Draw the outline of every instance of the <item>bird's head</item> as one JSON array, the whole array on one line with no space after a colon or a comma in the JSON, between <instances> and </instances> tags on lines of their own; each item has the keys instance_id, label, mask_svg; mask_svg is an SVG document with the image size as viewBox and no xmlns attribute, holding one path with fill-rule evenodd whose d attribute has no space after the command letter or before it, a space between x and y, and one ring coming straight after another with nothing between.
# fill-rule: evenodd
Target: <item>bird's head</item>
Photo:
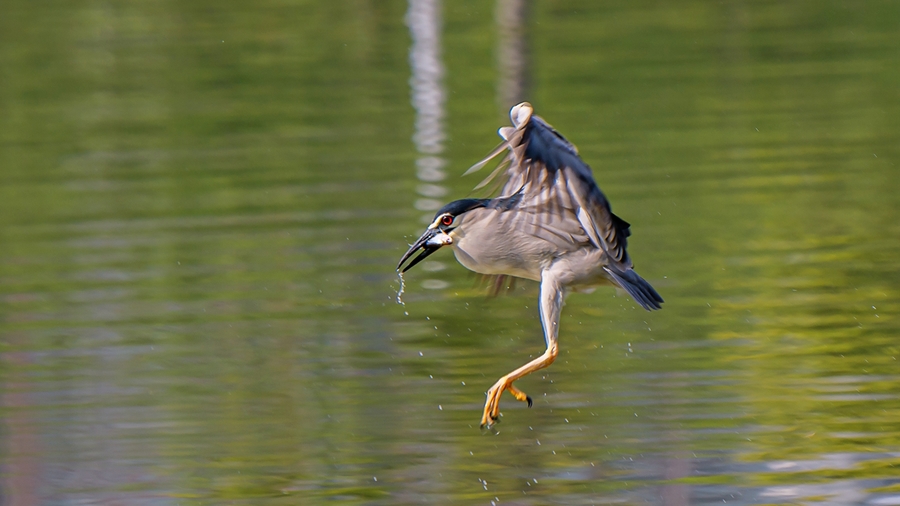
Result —
<instances>
[{"instance_id":1,"label":"bird's head","mask_svg":"<svg viewBox=\"0 0 900 506\"><path fill-rule=\"evenodd\" d=\"M397 267L398 272L405 262L417 251L422 250L401 272L405 272L442 247L453 244L453 239L450 234L459 225L462 215L474 209L485 207L489 199L464 199L449 203L437 211L434 218L423 234L410 247L400 260Z\"/></svg>"}]
</instances>

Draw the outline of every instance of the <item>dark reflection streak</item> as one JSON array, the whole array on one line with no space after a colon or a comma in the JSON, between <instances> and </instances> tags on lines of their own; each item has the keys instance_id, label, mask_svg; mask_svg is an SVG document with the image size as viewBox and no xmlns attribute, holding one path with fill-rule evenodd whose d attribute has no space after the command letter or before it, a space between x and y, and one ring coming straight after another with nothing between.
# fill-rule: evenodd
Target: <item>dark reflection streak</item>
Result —
<instances>
[{"instance_id":1,"label":"dark reflection streak","mask_svg":"<svg viewBox=\"0 0 900 506\"><path fill-rule=\"evenodd\" d=\"M686 456L682 456L672 455L671 457L660 459L663 466L662 474L664 479L668 482L660 487L660 495L663 506L685 506L691 503L691 491L688 484L674 482L679 479L690 477L694 471L693 464ZM670 433L670 436L675 435Z\"/></svg>"},{"instance_id":2,"label":"dark reflection streak","mask_svg":"<svg viewBox=\"0 0 900 506\"><path fill-rule=\"evenodd\" d=\"M26 506L40 504L40 499L37 493L41 475L39 456L39 439L35 429L35 424L30 409L26 409L35 403L29 391L30 382L19 371L31 364L23 353L5 353L1 362L7 372L4 382L4 390L0 396L0 405L7 414L3 428L5 444L1 452L6 455L0 467L0 473L3 477L0 492L0 504L15 506ZM18 344L20 339L16 336L9 336L8 341Z\"/></svg>"},{"instance_id":3,"label":"dark reflection streak","mask_svg":"<svg viewBox=\"0 0 900 506\"><path fill-rule=\"evenodd\" d=\"M530 9L529 0L498 0L496 6L496 20L498 32L498 43L497 50L498 70L497 99L501 108L504 112L514 105L529 99L530 75L529 69L530 57L526 35L528 16Z\"/></svg>"}]
</instances>

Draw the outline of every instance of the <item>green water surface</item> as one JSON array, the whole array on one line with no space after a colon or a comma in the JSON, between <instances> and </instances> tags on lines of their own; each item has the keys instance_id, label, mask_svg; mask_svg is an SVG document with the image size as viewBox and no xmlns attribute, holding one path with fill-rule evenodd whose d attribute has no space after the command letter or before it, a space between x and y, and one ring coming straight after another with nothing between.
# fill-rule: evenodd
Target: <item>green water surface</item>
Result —
<instances>
[{"instance_id":1,"label":"green water surface","mask_svg":"<svg viewBox=\"0 0 900 506\"><path fill-rule=\"evenodd\" d=\"M0 500L9 505L131 504L410 504L900 504L900 5L892 1L702 2L476 1L10 1L0 9ZM397 304L396 263L437 203L464 197L480 178L458 176L494 146L511 99L525 98L580 149L617 213L632 224L630 251L638 270L667 300L662 311L648 313L612 289L570 296L562 316L558 362L516 383L536 400L532 410L505 395L497 432L478 430L484 392L498 377L544 351L534 282L518 282L507 296L487 298L480 282L444 251L407 274L404 305ZM525 16L510 28L499 13L520 3Z\"/></svg>"}]
</instances>

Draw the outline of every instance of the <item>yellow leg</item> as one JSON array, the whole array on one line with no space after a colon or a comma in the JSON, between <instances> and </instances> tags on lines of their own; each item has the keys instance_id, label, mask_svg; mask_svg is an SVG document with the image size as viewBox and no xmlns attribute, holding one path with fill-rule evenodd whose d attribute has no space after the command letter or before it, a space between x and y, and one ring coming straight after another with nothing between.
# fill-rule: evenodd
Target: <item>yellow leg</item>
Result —
<instances>
[{"instance_id":1,"label":"yellow leg","mask_svg":"<svg viewBox=\"0 0 900 506\"><path fill-rule=\"evenodd\" d=\"M542 272L540 296L540 313L547 347L545 352L540 356L499 379L488 391L481 422L481 427L489 427L497 421L500 415L499 406L500 397L505 390L509 390L519 401L527 402L530 408L532 404L532 399L522 391L514 387L512 383L522 377L550 365L558 355L558 322L565 295L564 285L565 276L561 276L552 268Z\"/></svg>"},{"instance_id":2,"label":"yellow leg","mask_svg":"<svg viewBox=\"0 0 900 506\"><path fill-rule=\"evenodd\" d=\"M527 402L530 408L532 404L532 399L513 385L514 381L535 371L548 366L554 361L558 353L558 348L555 344L548 348L543 355L502 377L487 391L487 397L481 422L481 427L490 427L499 419L499 402L503 391L508 390L520 401Z\"/></svg>"}]
</instances>

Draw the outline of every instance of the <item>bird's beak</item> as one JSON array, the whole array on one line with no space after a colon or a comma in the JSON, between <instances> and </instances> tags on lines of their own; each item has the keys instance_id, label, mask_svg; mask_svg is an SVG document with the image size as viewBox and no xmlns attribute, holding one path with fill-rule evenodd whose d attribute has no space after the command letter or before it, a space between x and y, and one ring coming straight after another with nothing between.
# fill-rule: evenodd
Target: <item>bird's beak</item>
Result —
<instances>
[{"instance_id":1,"label":"bird's beak","mask_svg":"<svg viewBox=\"0 0 900 506\"><path fill-rule=\"evenodd\" d=\"M441 230L429 227L425 232L409 249L402 257L396 269L400 271L403 264L416 252L421 249L422 253L415 257L401 272L405 272L442 247L446 245L452 244L453 240L450 236Z\"/></svg>"}]
</instances>

